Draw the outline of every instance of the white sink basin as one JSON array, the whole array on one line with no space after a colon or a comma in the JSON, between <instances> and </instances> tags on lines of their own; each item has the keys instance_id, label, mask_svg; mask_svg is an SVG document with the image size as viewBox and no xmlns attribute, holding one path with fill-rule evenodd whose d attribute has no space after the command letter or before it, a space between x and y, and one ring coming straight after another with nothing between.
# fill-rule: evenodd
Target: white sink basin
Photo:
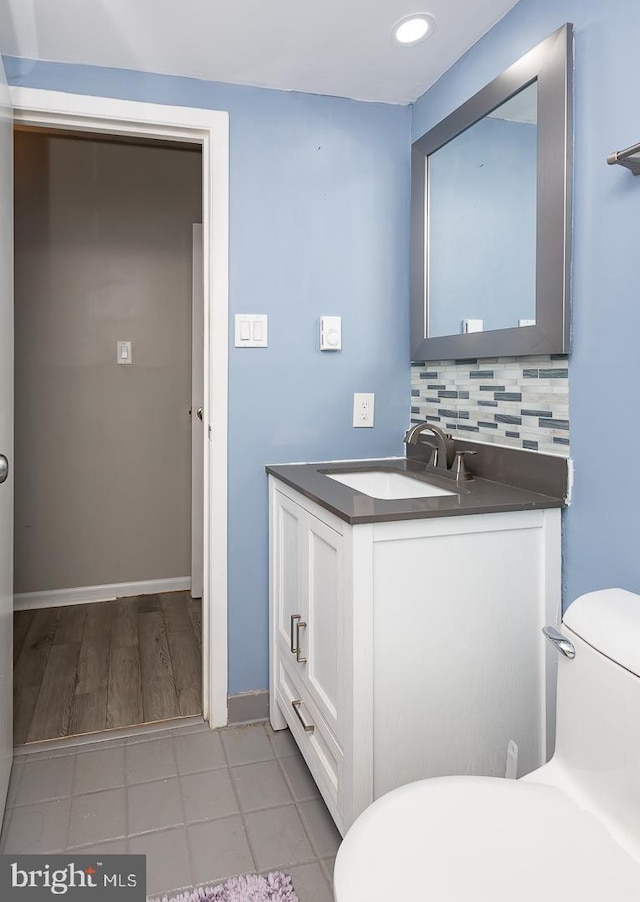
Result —
<instances>
[{"instance_id":1,"label":"white sink basin","mask_svg":"<svg viewBox=\"0 0 640 902\"><path fill-rule=\"evenodd\" d=\"M454 495L455 493L399 472L394 472L386 470L370 470L368 471L354 471L338 473L325 473L329 478L374 498L389 500L393 500Z\"/></svg>"}]
</instances>

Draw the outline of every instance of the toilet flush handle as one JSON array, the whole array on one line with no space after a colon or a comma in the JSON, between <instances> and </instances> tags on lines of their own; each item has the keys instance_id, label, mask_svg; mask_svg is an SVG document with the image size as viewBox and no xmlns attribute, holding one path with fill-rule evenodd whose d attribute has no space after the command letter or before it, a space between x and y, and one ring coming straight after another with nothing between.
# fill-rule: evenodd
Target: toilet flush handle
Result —
<instances>
[{"instance_id":1,"label":"toilet flush handle","mask_svg":"<svg viewBox=\"0 0 640 902\"><path fill-rule=\"evenodd\" d=\"M565 656L571 659L575 658L576 652L573 643L564 636L556 629L553 627L547 626L542 629L544 636Z\"/></svg>"}]
</instances>

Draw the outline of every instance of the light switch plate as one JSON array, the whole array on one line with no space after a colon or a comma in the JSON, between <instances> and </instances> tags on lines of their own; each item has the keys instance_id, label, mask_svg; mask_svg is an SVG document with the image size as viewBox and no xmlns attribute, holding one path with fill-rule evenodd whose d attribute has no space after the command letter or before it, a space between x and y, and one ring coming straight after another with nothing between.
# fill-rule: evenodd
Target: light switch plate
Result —
<instances>
[{"instance_id":1,"label":"light switch plate","mask_svg":"<svg viewBox=\"0 0 640 902\"><path fill-rule=\"evenodd\" d=\"M245 347L250 348L263 347L267 347L267 314L235 314L235 347Z\"/></svg>"},{"instance_id":2,"label":"light switch plate","mask_svg":"<svg viewBox=\"0 0 640 902\"><path fill-rule=\"evenodd\" d=\"M132 365L132 342L124 340L117 341L116 356L116 363L120 365Z\"/></svg>"},{"instance_id":3,"label":"light switch plate","mask_svg":"<svg viewBox=\"0 0 640 902\"><path fill-rule=\"evenodd\" d=\"M336 351L341 350L341 316L321 316L320 321L320 350L325 351Z\"/></svg>"}]
</instances>

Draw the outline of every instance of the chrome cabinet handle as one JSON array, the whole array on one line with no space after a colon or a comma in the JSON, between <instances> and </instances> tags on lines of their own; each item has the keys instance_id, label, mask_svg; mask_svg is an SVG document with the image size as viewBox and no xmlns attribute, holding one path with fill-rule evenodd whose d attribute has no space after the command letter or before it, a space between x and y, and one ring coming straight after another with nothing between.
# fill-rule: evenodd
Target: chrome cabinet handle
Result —
<instances>
[{"instance_id":1,"label":"chrome cabinet handle","mask_svg":"<svg viewBox=\"0 0 640 902\"><path fill-rule=\"evenodd\" d=\"M196 415L201 422L203 418L203 409L202 407L198 407L196 411Z\"/></svg>"},{"instance_id":2,"label":"chrome cabinet handle","mask_svg":"<svg viewBox=\"0 0 640 902\"><path fill-rule=\"evenodd\" d=\"M293 700L291 703L294 710L303 727L304 731L309 733L313 733L315 728L314 724L307 724L303 718L300 709L301 703L302 705L302 700Z\"/></svg>"},{"instance_id":3,"label":"chrome cabinet handle","mask_svg":"<svg viewBox=\"0 0 640 902\"><path fill-rule=\"evenodd\" d=\"M296 661L299 663L307 663L307 658L301 656L300 643L300 632L299 632L301 628L306 628L307 623L302 621L298 619L295 626L296 644Z\"/></svg>"},{"instance_id":4,"label":"chrome cabinet handle","mask_svg":"<svg viewBox=\"0 0 640 902\"><path fill-rule=\"evenodd\" d=\"M565 656L570 659L575 658L576 654L575 647L571 641L561 634L558 630L553 627L548 626L543 628L542 631L545 637Z\"/></svg>"},{"instance_id":5,"label":"chrome cabinet handle","mask_svg":"<svg viewBox=\"0 0 640 902\"><path fill-rule=\"evenodd\" d=\"M291 653L296 655L296 661L299 663L307 663L307 658L301 656L300 641L300 628L306 628L307 623L301 620L301 614L292 614L290 617L290 649Z\"/></svg>"},{"instance_id":6,"label":"chrome cabinet handle","mask_svg":"<svg viewBox=\"0 0 640 902\"><path fill-rule=\"evenodd\" d=\"M298 644L299 640L299 636L297 631L294 639L294 634L295 620L299 621L301 618L301 614L292 614L290 620L290 650L292 654L298 654L299 652Z\"/></svg>"}]
</instances>

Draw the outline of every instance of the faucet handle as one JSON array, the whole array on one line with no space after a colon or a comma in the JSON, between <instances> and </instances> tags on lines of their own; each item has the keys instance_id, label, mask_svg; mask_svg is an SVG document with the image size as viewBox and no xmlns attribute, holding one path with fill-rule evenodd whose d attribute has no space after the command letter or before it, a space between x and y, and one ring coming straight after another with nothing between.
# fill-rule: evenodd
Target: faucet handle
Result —
<instances>
[{"instance_id":1,"label":"faucet handle","mask_svg":"<svg viewBox=\"0 0 640 902\"><path fill-rule=\"evenodd\" d=\"M475 477L470 473L466 466L465 455L474 455L478 452L471 450L456 450L452 468L457 481L464 481L471 480Z\"/></svg>"},{"instance_id":2,"label":"faucet handle","mask_svg":"<svg viewBox=\"0 0 640 902\"><path fill-rule=\"evenodd\" d=\"M426 459L426 464L434 467L438 466L438 461L439 455L438 448L427 441L423 443L424 445L432 448L432 449L427 460Z\"/></svg>"}]
</instances>

